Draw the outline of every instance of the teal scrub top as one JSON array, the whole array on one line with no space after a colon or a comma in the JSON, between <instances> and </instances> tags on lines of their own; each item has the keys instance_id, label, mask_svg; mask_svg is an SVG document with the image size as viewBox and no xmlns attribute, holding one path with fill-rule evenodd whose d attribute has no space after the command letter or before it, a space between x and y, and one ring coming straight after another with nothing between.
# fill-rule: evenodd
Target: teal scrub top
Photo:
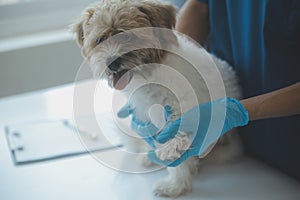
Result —
<instances>
[{"instance_id":1,"label":"teal scrub top","mask_svg":"<svg viewBox=\"0 0 300 200\"><path fill-rule=\"evenodd\" d=\"M210 30L210 34L207 43L207 49L212 53L230 63L236 71L239 77L243 90L243 94L244 98L250 97L272 91L292 84L300 81L300 0L198 0L204 3L208 3L209 8ZM269 164L280 169L290 175L300 179L300 116L297 116L255 121L249 123L249 125L240 129L246 152L255 157L265 161Z\"/></svg>"}]
</instances>

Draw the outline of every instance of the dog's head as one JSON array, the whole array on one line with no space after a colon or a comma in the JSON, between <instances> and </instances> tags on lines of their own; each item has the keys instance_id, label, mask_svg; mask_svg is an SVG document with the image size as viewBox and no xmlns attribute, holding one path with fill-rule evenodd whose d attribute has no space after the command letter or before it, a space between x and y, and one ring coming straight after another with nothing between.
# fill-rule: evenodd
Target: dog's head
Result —
<instances>
[{"instance_id":1,"label":"dog's head","mask_svg":"<svg viewBox=\"0 0 300 200\"><path fill-rule=\"evenodd\" d=\"M150 63L160 63L167 52L163 50L168 45L173 44L177 42L176 36L169 33L159 33L160 31L156 29L151 30L142 28L156 27L160 28L173 29L175 25L176 15L176 10L172 5L150 0L103 0L93 4L85 9L81 17L77 22L73 24L72 30L76 33L78 45L81 47L82 55L89 60L96 56L97 66L92 69L95 75L98 76L100 71L105 72L107 78L111 86L117 89L123 89L129 83L132 76L132 71L139 71L139 66ZM154 46L156 48L143 48L143 46ZM159 39L154 39L153 35L159 35ZM129 31L138 29L138 31Z\"/></svg>"}]
</instances>

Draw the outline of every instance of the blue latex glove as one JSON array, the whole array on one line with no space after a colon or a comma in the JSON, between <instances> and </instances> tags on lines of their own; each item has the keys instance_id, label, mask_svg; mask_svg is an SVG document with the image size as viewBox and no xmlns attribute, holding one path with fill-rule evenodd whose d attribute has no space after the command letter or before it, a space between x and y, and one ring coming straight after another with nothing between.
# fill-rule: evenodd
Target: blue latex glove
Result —
<instances>
[{"instance_id":1,"label":"blue latex glove","mask_svg":"<svg viewBox=\"0 0 300 200\"><path fill-rule=\"evenodd\" d=\"M151 121L147 122L144 122L137 119L135 115L135 109L133 108L132 107L129 102L126 105L121 108L117 114L119 118L126 118L130 116L131 115L132 116L131 123L131 128L145 140L152 148L156 148L155 143L155 136L159 130L156 126L151 123ZM172 113L171 108L170 106L165 106L164 109L164 114L166 122L169 116Z\"/></svg>"},{"instance_id":2,"label":"blue latex glove","mask_svg":"<svg viewBox=\"0 0 300 200\"><path fill-rule=\"evenodd\" d=\"M192 109L186 113L180 118L166 127L155 139L160 143L164 143L170 139L176 136L178 130L193 134L192 143L189 149L182 154L180 158L174 161L163 161L158 158L153 150L148 153L148 157L152 162L163 165L170 166L174 167L180 164L187 159L192 156L198 156L202 154L208 147L214 143L224 134L228 131L235 127L243 126L247 124L249 120L248 113L239 101L235 99L231 98L224 98L203 104Z\"/></svg>"}]
</instances>

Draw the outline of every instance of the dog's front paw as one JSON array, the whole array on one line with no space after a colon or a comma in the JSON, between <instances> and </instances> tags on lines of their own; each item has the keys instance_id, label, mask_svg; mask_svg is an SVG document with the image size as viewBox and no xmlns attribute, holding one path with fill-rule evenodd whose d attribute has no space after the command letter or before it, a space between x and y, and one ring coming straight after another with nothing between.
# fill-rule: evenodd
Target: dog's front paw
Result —
<instances>
[{"instance_id":1,"label":"dog's front paw","mask_svg":"<svg viewBox=\"0 0 300 200\"><path fill-rule=\"evenodd\" d=\"M167 142L160 148L156 150L156 155L162 160L175 160L179 158L182 154L185 151L190 148L191 142L189 138L188 138L186 134L180 134L180 135L172 139Z\"/></svg>"},{"instance_id":2,"label":"dog's front paw","mask_svg":"<svg viewBox=\"0 0 300 200\"><path fill-rule=\"evenodd\" d=\"M156 196L160 196L169 197L175 198L181 195L188 193L192 191L192 185L191 181L187 180L183 180L179 181L180 180L175 181L173 180L163 179L155 184L154 188L154 192Z\"/></svg>"}]
</instances>

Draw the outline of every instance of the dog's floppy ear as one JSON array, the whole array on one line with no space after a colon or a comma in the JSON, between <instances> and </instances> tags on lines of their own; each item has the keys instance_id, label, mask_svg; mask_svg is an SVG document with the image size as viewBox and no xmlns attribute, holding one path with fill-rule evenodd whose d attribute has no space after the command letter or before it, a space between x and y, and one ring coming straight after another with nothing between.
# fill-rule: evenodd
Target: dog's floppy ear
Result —
<instances>
[{"instance_id":1,"label":"dog's floppy ear","mask_svg":"<svg viewBox=\"0 0 300 200\"><path fill-rule=\"evenodd\" d=\"M83 25L91 18L95 11L95 8L91 7L88 7L83 13L81 17L76 22L71 25L71 32L72 32L76 34L76 38L77 44L81 47L83 46L84 38L84 36Z\"/></svg>"},{"instance_id":2,"label":"dog's floppy ear","mask_svg":"<svg viewBox=\"0 0 300 200\"><path fill-rule=\"evenodd\" d=\"M172 29L175 27L176 19L176 9L173 5L165 3L158 3L154 1L149 1L145 0L147 1L142 1L138 8L139 10L148 16L151 23L153 27L157 27L164 28Z\"/></svg>"},{"instance_id":3,"label":"dog's floppy ear","mask_svg":"<svg viewBox=\"0 0 300 200\"><path fill-rule=\"evenodd\" d=\"M158 27L163 29L155 29L153 30L155 37L159 37L159 43L160 48L164 49L170 45L171 44L173 44L178 45L177 38L173 32L174 31L168 31L165 29L170 29L170 30L174 29L176 21L176 9L173 5L165 3L158 2L145 0L140 4L141 5L137 8L146 15L149 19L150 23L153 27Z\"/></svg>"},{"instance_id":4,"label":"dog's floppy ear","mask_svg":"<svg viewBox=\"0 0 300 200\"><path fill-rule=\"evenodd\" d=\"M76 34L76 39L77 43L81 48L83 45L83 37L84 39L83 26L82 28L84 21L85 20L81 19L79 20L73 24L71 26L71 31Z\"/></svg>"}]
</instances>

